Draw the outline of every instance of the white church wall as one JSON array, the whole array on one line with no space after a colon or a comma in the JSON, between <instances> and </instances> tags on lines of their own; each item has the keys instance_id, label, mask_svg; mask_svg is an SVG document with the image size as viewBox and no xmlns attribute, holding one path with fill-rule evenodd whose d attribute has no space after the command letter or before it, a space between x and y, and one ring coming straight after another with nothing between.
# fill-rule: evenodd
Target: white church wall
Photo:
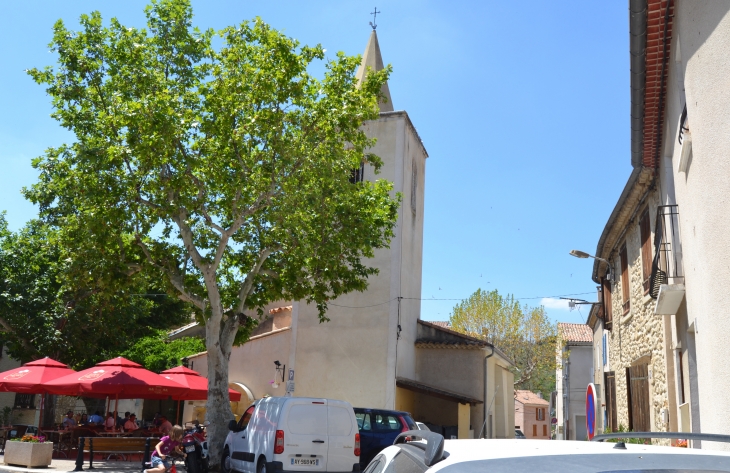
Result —
<instances>
[{"instance_id":1,"label":"white church wall","mask_svg":"<svg viewBox=\"0 0 730 473\"><path fill-rule=\"evenodd\" d=\"M316 307L300 302L297 318L295 367L297 396L319 396L347 400L356 406L367 407L394 408L395 344L399 288L398 267L394 262L400 260L400 235L398 229L389 249L378 250L367 264L379 268L379 274L370 278L368 289L363 293L350 293L330 303L327 315L331 321L319 324ZM396 182L395 191L401 190L397 175L398 145L403 138L399 133L397 120L389 119L369 123L364 127L369 136L378 136L378 141L372 151L384 161L380 174L374 175L372 168L366 165L365 176L366 180L387 179Z\"/></svg>"},{"instance_id":2,"label":"white church wall","mask_svg":"<svg viewBox=\"0 0 730 473\"><path fill-rule=\"evenodd\" d=\"M402 199L398 230L401 239L400 258L398 262L400 269L399 281L401 301L400 312L401 333L398 341L397 376L416 380L416 352L413 347L417 336L417 321L420 317L421 300L424 208L425 176L427 155L414 128L405 112L394 112L399 122L399 133L403 134L403 143L401 149L403 157L399 164L403 181L401 189Z\"/></svg>"}]
</instances>

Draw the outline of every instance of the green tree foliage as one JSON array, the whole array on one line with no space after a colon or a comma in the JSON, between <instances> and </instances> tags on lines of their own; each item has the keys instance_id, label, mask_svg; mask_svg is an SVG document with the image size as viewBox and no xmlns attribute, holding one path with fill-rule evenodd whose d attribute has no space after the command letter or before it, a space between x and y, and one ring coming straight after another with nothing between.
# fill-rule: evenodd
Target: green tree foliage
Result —
<instances>
[{"instance_id":1,"label":"green tree foliage","mask_svg":"<svg viewBox=\"0 0 730 473\"><path fill-rule=\"evenodd\" d=\"M380 90L391 69L369 73L361 85L354 76L361 59L338 53L326 62L323 80L309 75L310 64L326 56L321 46L302 46L258 19L216 31L192 28L192 10L188 0L155 0L146 10L148 29L127 28L114 18L105 27L98 12L80 17L81 31L69 31L60 19L55 25L51 48L58 56L58 66L28 71L37 83L44 85L54 104L53 117L75 134L76 142L50 149L34 162L41 180L26 195L40 206L41 217L60 226L63 252L83 269L87 261L96 262L91 272L101 278L107 268L129 273L151 266L166 275L168 285L180 299L190 303L206 327L209 381L208 416L211 421L211 458L218 458L231 414L227 402L228 362L233 344L245 341L256 323L251 320L270 301L286 299L316 304L322 321L326 320L327 301L347 292L366 289L368 277L377 271L364 263L379 248L387 247L393 234L399 201L388 181L349 183L351 172L366 160L377 172L381 159L367 152L375 143L362 132L362 123L379 117Z\"/></svg>"},{"instance_id":2,"label":"green tree foliage","mask_svg":"<svg viewBox=\"0 0 730 473\"><path fill-rule=\"evenodd\" d=\"M546 395L555 389L557 326L549 320L543 307L530 307L526 305L521 306L512 295L502 296L497 290L485 291L478 289L474 294L454 307L450 322L453 329L468 335L486 340L504 352L514 362L515 389L527 389L541 392Z\"/></svg>"},{"instance_id":3,"label":"green tree foliage","mask_svg":"<svg viewBox=\"0 0 730 473\"><path fill-rule=\"evenodd\" d=\"M202 339L191 337L186 337L174 340L169 340L165 331L160 330L153 331L150 335L137 340L133 346L120 355L145 366L148 369L158 373L164 370L180 365L182 358L205 351L205 343Z\"/></svg>"},{"instance_id":4,"label":"green tree foliage","mask_svg":"<svg viewBox=\"0 0 730 473\"><path fill-rule=\"evenodd\" d=\"M183 323L190 318L189 309L180 301L167 297L137 295L161 292L160 284L154 285L154 278L145 273L139 273L131 277L120 275L102 280L71 277L70 270L72 266L62 253L53 230L38 221L31 221L18 232L9 232L4 216L0 214L0 330L0 334L13 358L23 361L49 356L77 368L85 368L105 359L117 356L141 337L149 334L151 330L165 328Z\"/></svg>"}]
</instances>

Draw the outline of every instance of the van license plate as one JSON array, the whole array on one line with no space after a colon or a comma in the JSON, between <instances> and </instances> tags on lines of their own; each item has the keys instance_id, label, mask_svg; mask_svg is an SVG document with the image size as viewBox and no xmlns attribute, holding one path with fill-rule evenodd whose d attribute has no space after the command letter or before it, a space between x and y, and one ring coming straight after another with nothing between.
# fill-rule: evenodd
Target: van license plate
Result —
<instances>
[{"instance_id":1,"label":"van license plate","mask_svg":"<svg viewBox=\"0 0 730 473\"><path fill-rule=\"evenodd\" d=\"M318 466L318 459L293 458L291 460L291 465L304 466Z\"/></svg>"}]
</instances>

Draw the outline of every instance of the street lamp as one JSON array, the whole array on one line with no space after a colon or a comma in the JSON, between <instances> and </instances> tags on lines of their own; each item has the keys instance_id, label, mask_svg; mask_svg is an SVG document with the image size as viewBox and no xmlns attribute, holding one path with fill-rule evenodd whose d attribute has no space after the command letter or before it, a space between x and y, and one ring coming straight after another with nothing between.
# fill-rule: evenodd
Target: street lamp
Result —
<instances>
[{"instance_id":1,"label":"street lamp","mask_svg":"<svg viewBox=\"0 0 730 473\"><path fill-rule=\"evenodd\" d=\"M586 258L593 258L600 261L607 263L607 278L609 281L612 279L611 274L611 266L610 262L605 259L595 256L594 256L582 251L573 249L568 253L575 257L583 259Z\"/></svg>"}]
</instances>

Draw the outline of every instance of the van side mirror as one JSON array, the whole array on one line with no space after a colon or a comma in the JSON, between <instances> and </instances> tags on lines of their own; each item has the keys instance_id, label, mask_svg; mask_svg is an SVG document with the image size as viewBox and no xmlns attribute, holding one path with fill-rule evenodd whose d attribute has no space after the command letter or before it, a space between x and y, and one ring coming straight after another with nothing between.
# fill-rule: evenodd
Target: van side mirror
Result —
<instances>
[{"instance_id":1,"label":"van side mirror","mask_svg":"<svg viewBox=\"0 0 730 473\"><path fill-rule=\"evenodd\" d=\"M228 425L228 429L231 431L236 432L238 429L238 423L235 421L237 420L231 420Z\"/></svg>"}]
</instances>

